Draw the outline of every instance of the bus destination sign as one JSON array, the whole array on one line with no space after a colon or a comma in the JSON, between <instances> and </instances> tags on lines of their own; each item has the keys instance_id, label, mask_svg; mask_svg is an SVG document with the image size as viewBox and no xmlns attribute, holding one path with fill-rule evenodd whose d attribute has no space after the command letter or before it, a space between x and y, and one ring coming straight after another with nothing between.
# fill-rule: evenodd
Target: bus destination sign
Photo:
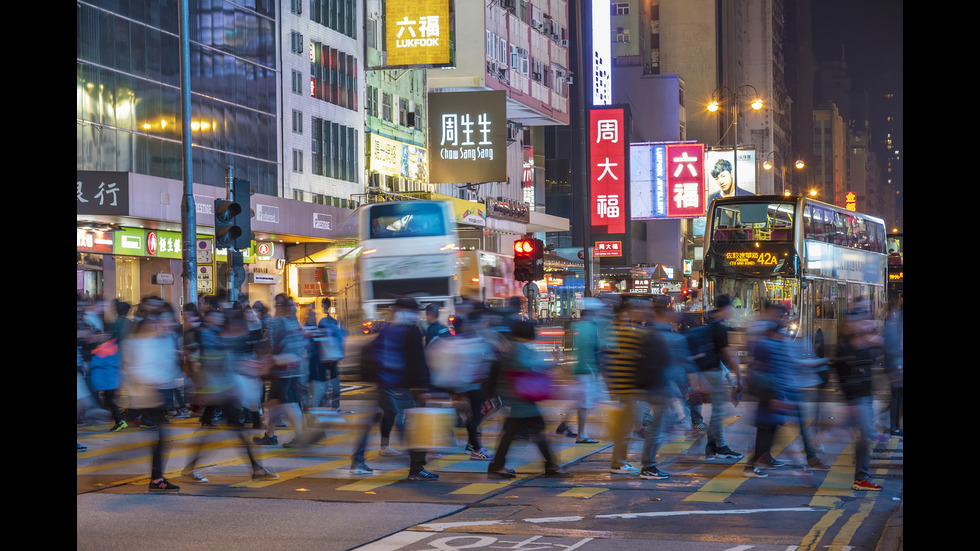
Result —
<instances>
[{"instance_id":1,"label":"bus destination sign","mask_svg":"<svg viewBox=\"0 0 980 551\"><path fill-rule=\"evenodd\" d=\"M728 266L734 267L776 266L779 261L778 257L770 252L758 251L748 251L746 252L729 252L725 253L725 261Z\"/></svg>"}]
</instances>

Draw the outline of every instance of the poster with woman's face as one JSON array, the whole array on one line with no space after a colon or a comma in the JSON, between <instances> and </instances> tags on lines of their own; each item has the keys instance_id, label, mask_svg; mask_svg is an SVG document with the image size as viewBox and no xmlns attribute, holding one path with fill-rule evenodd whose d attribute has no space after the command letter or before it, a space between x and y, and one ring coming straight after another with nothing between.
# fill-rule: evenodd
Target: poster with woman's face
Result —
<instances>
[{"instance_id":1,"label":"poster with woman's face","mask_svg":"<svg viewBox=\"0 0 980 551\"><path fill-rule=\"evenodd\" d=\"M705 165L706 195L708 202L717 197L727 197L739 195L752 195L756 194L757 187L755 150L742 149L738 151L738 166L734 165L734 152L730 150L710 150L705 152Z\"/></svg>"}]
</instances>

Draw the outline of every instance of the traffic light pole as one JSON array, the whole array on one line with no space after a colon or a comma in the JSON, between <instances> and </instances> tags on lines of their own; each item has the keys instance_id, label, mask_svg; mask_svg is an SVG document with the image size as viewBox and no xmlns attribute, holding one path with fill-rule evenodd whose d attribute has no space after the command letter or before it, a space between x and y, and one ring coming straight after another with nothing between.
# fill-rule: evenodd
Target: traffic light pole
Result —
<instances>
[{"instance_id":1,"label":"traffic light pole","mask_svg":"<svg viewBox=\"0 0 980 551\"><path fill-rule=\"evenodd\" d=\"M191 108L190 95L190 73L189 16L188 0L181 0L179 5L181 91L182 143L183 150L182 159L183 182L184 190L181 205L181 237L183 301L181 305L181 313L185 304L194 304L198 302L197 290L196 207L193 194L191 135L190 112Z\"/></svg>"},{"instance_id":2,"label":"traffic light pole","mask_svg":"<svg viewBox=\"0 0 980 551\"><path fill-rule=\"evenodd\" d=\"M238 301L239 297L239 287L242 282L236 282L236 272L235 268L238 263L240 253L232 245L225 250L227 251L226 260L229 266L228 272L228 300L233 303ZM227 200L236 203L234 179L234 169L232 165L226 165L226 178L225 183Z\"/></svg>"}]
</instances>

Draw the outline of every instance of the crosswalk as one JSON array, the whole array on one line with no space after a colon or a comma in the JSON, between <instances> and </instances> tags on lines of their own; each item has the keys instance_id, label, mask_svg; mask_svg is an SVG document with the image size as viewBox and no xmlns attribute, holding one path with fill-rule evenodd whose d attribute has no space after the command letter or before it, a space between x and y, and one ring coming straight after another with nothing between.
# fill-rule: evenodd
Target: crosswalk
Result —
<instances>
[{"instance_id":1,"label":"crosswalk","mask_svg":"<svg viewBox=\"0 0 980 551\"><path fill-rule=\"evenodd\" d=\"M365 459L376 471L370 476L350 474L351 455L363 425L375 416L370 400L351 399L345 406L344 425L331 425L314 445L301 449L278 446L253 446L254 457L265 467L280 475L276 480L250 480L250 466L237 431L201 427L197 418L175 420L165 427L166 477L189 486L181 472L196 452L203 454L195 469L205 473L212 483L232 488L258 490L327 482L335 492L370 495L403 481L408 473L408 457L381 457L378 452L378 429L373 427ZM88 447L88 451L77 453L78 492L93 491L109 486L144 485L148 482L151 450L158 437L156 430L135 428L109 433L107 424L78 427L77 440ZM753 480L743 477L744 461L704 460L704 433L686 431L677 426L660 447L661 468L672 473L671 483L690 492L682 501L720 504ZM463 450L466 440L465 429L456 429L457 447L430 452L425 469L441 475L437 484L445 486L444 496L462 500L477 500L542 473L543 462L534 443L515 443L508 455L508 466L516 471L518 478L499 480L486 478L487 461L473 461ZM833 517L833 504L852 494L854 449L851 431L837 431L825 444L828 473L808 473L799 467L804 464L796 425L789 425L779 432L772 453L793 464L781 472L800 477L799 483L812 487L809 506L830 508L828 516ZM555 457L575 475L556 496L564 498L589 499L610 489L606 481L620 481L627 477L608 474L610 443L578 444L573 439L553 434L548 437ZM754 427L746 416L732 416L726 419L729 441L743 443L743 452L748 452L754 437ZM901 458L901 440L894 438L881 443L874 462L876 476L889 477L891 455ZM484 444L492 453L503 418L489 418L482 427ZM563 407L545 408L549 428L558 425ZM291 429L276 429L281 443L293 439ZM632 441L629 456L636 458L643 442ZM393 446L397 446L397 433L393 433ZM250 430L248 438L259 432Z\"/></svg>"}]
</instances>

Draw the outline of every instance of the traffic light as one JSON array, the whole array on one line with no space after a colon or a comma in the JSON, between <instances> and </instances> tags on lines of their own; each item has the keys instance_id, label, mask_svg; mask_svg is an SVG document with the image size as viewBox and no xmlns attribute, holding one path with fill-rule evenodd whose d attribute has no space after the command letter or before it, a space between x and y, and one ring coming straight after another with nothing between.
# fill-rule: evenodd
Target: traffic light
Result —
<instances>
[{"instance_id":1,"label":"traffic light","mask_svg":"<svg viewBox=\"0 0 980 551\"><path fill-rule=\"evenodd\" d=\"M252 234L250 226L251 214L250 200L251 192L250 182L243 179L233 178L231 184L229 198L240 207L240 212L235 218L235 225L239 227L241 231L240 236L234 239L232 248L241 250L251 248Z\"/></svg>"},{"instance_id":2,"label":"traffic light","mask_svg":"<svg viewBox=\"0 0 980 551\"><path fill-rule=\"evenodd\" d=\"M230 201L220 199L216 199L214 203L215 233L215 247L221 249L233 249L237 239L242 236L242 228L237 224L236 220L241 212L241 206L237 203Z\"/></svg>"},{"instance_id":3,"label":"traffic light","mask_svg":"<svg viewBox=\"0 0 980 551\"><path fill-rule=\"evenodd\" d=\"M544 245L541 239L533 239L533 267L532 280L537 281L544 278L544 262L543 258L544 250Z\"/></svg>"},{"instance_id":4,"label":"traffic light","mask_svg":"<svg viewBox=\"0 0 980 551\"><path fill-rule=\"evenodd\" d=\"M534 269L534 239L526 237L514 242L514 279L517 281L533 281Z\"/></svg>"}]
</instances>

